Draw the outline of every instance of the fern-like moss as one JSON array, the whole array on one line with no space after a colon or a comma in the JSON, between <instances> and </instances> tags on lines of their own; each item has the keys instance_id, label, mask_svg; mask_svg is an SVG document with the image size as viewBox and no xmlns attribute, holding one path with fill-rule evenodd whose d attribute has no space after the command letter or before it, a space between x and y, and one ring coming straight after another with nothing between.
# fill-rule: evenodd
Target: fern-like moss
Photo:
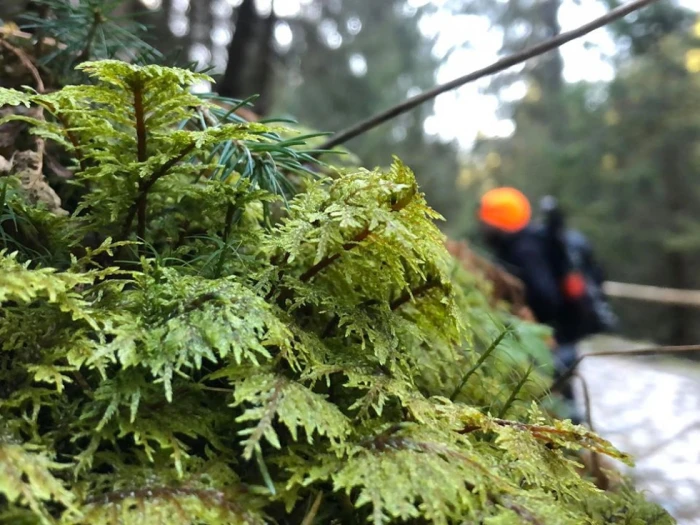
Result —
<instances>
[{"instance_id":1,"label":"fern-like moss","mask_svg":"<svg viewBox=\"0 0 700 525\"><path fill-rule=\"evenodd\" d=\"M586 429L547 416L535 402L550 385L551 361L545 343L547 331L490 307L481 284L452 261L410 169L396 159L388 171L355 170L327 180L307 179L280 221L272 223L262 209L281 197L248 171L234 171L226 144L234 144L256 164L296 154L266 125L237 123L192 127L210 105L186 89L202 77L184 70L101 61L80 66L96 82L89 86L70 86L49 95L0 89L0 104L41 106L46 118L11 117L31 124L35 134L62 144L74 159L75 182L82 188L79 201L66 217L25 201L20 192L2 201L3 250L0 256L0 426L7 439L0 440L0 517L20 523L111 524L124 523L237 524L321 522L328 523L602 523L672 523L667 515L630 490L607 495L577 473L576 453L582 448L628 461L626 456ZM55 240L43 253L22 248L30 230ZM26 230L17 229L11 217L26 217Z\"/></svg>"}]
</instances>

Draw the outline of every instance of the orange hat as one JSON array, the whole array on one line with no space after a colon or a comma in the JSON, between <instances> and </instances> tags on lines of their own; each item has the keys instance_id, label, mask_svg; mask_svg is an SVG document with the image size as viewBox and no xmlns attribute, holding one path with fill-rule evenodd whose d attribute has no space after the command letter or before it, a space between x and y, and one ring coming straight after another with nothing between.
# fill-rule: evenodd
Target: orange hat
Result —
<instances>
[{"instance_id":1,"label":"orange hat","mask_svg":"<svg viewBox=\"0 0 700 525\"><path fill-rule=\"evenodd\" d=\"M493 227L506 232L513 233L520 231L529 224L531 217L531 207L529 201L521 192L516 189L508 187L503 187L488 191L481 199L479 214L479 218L485 223Z\"/></svg>"}]
</instances>

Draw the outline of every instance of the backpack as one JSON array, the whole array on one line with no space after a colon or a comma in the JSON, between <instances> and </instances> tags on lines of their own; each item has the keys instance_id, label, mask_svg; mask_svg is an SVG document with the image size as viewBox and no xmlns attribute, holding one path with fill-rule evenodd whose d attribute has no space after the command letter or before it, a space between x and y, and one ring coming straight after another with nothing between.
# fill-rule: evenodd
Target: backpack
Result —
<instances>
[{"instance_id":1,"label":"backpack","mask_svg":"<svg viewBox=\"0 0 700 525\"><path fill-rule=\"evenodd\" d=\"M563 336L569 340L578 340L592 335L614 331L617 326L617 319L604 292L602 271L595 262L591 248L585 237L579 232L565 228L563 217L558 211L548 216L540 231L550 263L552 272L560 283L560 290L564 306L556 323Z\"/></svg>"},{"instance_id":2,"label":"backpack","mask_svg":"<svg viewBox=\"0 0 700 525\"><path fill-rule=\"evenodd\" d=\"M545 228L545 236L554 272L561 284L560 288L565 306L563 310L561 324L567 326L571 338L580 339L596 334L612 332L616 329L618 322L603 289L603 279L601 270L595 263L590 246L583 235L573 230L563 229L556 231Z\"/></svg>"}]
</instances>

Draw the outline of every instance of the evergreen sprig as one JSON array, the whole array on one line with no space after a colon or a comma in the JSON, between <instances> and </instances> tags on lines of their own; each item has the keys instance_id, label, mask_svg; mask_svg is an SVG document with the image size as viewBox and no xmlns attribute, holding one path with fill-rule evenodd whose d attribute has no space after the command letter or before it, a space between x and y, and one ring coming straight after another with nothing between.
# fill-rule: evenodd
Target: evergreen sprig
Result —
<instances>
[{"instance_id":1,"label":"evergreen sprig","mask_svg":"<svg viewBox=\"0 0 700 525\"><path fill-rule=\"evenodd\" d=\"M76 1L56 0L33 0L34 9L25 13L22 18L20 27L37 34L39 38L49 37L56 43L51 46L42 46L40 60L41 65L50 65L52 70L65 77L77 78L72 74L74 66L86 61L119 58L126 60L145 59L156 61L162 58L161 54L141 38L147 29L144 25L136 22L132 18L116 14L123 2L116 0L80 0Z\"/></svg>"}]
</instances>

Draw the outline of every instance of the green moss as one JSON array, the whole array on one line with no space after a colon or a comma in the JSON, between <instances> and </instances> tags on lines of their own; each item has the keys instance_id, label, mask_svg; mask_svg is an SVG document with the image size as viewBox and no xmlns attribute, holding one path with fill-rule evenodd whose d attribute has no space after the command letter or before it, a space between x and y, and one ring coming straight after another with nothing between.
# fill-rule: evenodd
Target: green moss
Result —
<instances>
[{"instance_id":1,"label":"green moss","mask_svg":"<svg viewBox=\"0 0 700 525\"><path fill-rule=\"evenodd\" d=\"M410 170L397 159L387 172L359 170L325 180L306 179L279 222L271 222L264 206L286 193L271 191L270 182L283 177L273 159L282 159L285 166L298 165L300 152L265 125L215 121L194 127L209 105L186 90L199 76L183 70L106 61L82 64L97 82L42 95L0 89L0 103L40 105L48 117L29 120L36 134L61 142L74 156L75 181L83 192L77 208L61 219L39 205L28 206L20 192L3 200L4 250L0 256L0 475L0 519L15 523L221 523L321 523L672 523L670 517L632 491L606 495L578 474L575 452L584 448L625 460L626 456L586 429L547 417L534 401L549 387L551 368L542 330L489 307L482 284L459 268L444 249L443 238ZM55 248L38 253L16 247L20 232L42 231ZM22 216L21 228L11 219Z\"/></svg>"}]
</instances>

